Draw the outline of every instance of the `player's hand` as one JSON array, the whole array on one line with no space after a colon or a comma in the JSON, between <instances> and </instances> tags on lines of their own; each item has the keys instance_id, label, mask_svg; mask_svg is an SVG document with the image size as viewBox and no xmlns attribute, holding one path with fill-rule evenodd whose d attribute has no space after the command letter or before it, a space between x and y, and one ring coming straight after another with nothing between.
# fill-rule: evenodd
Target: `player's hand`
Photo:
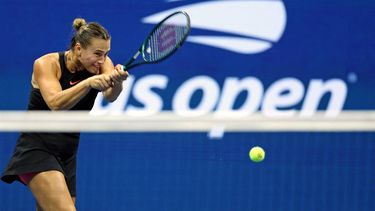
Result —
<instances>
[{"instance_id":1,"label":"player's hand","mask_svg":"<svg viewBox=\"0 0 375 211\"><path fill-rule=\"evenodd\" d=\"M113 83L110 76L108 75L103 74L101 75L96 75L89 78L88 79L89 86L94 89L101 91L107 90L109 88L113 86Z\"/></svg>"},{"instance_id":2,"label":"player's hand","mask_svg":"<svg viewBox=\"0 0 375 211\"><path fill-rule=\"evenodd\" d=\"M127 71L123 69L123 66L119 64L117 66L116 64L114 71L109 75L112 81L114 86L121 85L122 85L122 82L127 79L129 75Z\"/></svg>"}]
</instances>

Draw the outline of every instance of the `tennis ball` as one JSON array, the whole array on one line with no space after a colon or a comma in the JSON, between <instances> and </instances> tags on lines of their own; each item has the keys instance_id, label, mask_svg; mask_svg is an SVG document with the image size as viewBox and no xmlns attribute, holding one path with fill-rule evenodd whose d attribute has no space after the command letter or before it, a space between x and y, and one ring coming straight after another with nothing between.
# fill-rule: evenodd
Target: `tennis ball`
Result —
<instances>
[{"instance_id":1,"label":"tennis ball","mask_svg":"<svg viewBox=\"0 0 375 211\"><path fill-rule=\"evenodd\" d=\"M260 162L264 160L265 156L265 151L263 150L264 149L258 146L256 146L250 149L252 150L249 151L249 155L250 159L254 162Z\"/></svg>"}]
</instances>

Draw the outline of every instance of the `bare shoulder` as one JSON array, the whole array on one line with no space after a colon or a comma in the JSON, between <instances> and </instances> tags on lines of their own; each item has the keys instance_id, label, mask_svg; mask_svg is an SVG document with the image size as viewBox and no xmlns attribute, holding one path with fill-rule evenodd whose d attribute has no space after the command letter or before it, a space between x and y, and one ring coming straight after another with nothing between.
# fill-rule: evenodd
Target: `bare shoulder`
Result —
<instances>
[{"instance_id":1,"label":"bare shoulder","mask_svg":"<svg viewBox=\"0 0 375 211\"><path fill-rule=\"evenodd\" d=\"M46 54L38 58L33 62L36 63L44 65L54 64L58 64L59 58L59 57L58 53L48 53L50 54Z\"/></svg>"},{"instance_id":2,"label":"bare shoulder","mask_svg":"<svg viewBox=\"0 0 375 211\"><path fill-rule=\"evenodd\" d=\"M38 88L39 88L37 81L42 78L50 78L48 79L54 78L59 79L61 76L61 70L59 62L59 54L57 53L49 53L38 58L34 61L34 65L33 70L31 84L32 82L33 87Z\"/></svg>"},{"instance_id":3,"label":"bare shoulder","mask_svg":"<svg viewBox=\"0 0 375 211\"><path fill-rule=\"evenodd\" d=\"M60 71L59 56L59 54L57 53L48 53L50 54L46 54L38 58L34 61L34 72L36 71L45 72L43 71L53 72L57 74L57 76Z\"/></svg>"},{"instance_id":4,"label":"bare shoulder","mask_svg":"<svg viewBox=\"0 0 375 211\"><path fill-rule=\"evenodd\" d=\"M105 61L100 70L100 74L107 74L111 73L114 69L114 65L111 59L109 59L111 58L107 56Z\"/></svg>"}]
</instances>

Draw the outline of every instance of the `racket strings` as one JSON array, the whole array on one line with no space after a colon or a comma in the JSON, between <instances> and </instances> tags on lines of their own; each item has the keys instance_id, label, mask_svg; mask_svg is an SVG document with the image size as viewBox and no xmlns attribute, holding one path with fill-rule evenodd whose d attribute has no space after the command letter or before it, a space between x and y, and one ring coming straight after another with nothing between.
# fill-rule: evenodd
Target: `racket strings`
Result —
<instances>
[{"instance_id":1,"label":"racket strings","mask_svg":"<svg viewBox=\"0 0 375 211\"><path fill-rule=\"evenodd\" d=\"M144 59L147 61L154 62L162 59L167 56L177 48L178 48L188 33L189 27L186 19L182 25L172 23L177 21L173 19L167 22L166 22L160 26L154 32L151 36L149 40L145 49ZM180 18L179 16L174 19ZM181 23L181 20L178 21ZM182 17L185 18L187 17Z\"/></svg>"},{"instance_id":2,"label":"racket strings","mask_svg":"<svg viewBox=\"0 0 375 211\"><path fill-rule=\"evenodd\" d=\"M171 25L163 25L159 30L158 28L155 38L156 36L157 43L156 41L157 46L158 47L153 49L155 49L155 53L156 59L162 58L163 57L170 53L169 52L173 50L173 49L176 44L176 36L175 27Z\"/></svg>"}]
</instances>

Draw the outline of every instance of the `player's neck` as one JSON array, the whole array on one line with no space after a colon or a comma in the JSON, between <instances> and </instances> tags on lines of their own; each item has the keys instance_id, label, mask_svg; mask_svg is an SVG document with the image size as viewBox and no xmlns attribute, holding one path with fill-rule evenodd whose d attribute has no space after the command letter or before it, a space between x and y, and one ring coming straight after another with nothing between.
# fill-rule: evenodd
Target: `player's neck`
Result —
<instances>
[{"instance_id":1,"label":"player's neck","mask_svg":"<svg viewBox=\"0 0 375 211\"><path fill-rule=\"evenodd\" d=\"M78 57L70 50L65 53L65 61L67 69L72 73L76 73L76 72L84 70L84 68L81 62L80 62Z\"/></svg>"}]
</instances>

